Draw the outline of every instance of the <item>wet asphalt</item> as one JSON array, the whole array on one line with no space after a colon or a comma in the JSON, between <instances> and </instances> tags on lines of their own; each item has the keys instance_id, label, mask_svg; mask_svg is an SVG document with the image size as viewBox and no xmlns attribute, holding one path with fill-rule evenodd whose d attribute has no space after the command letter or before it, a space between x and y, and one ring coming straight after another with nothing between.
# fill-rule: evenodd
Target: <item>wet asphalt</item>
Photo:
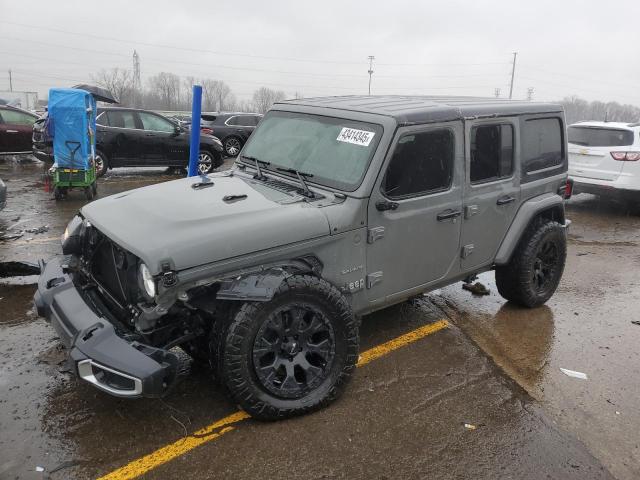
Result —
<instances>
[{"instance_id":1,"label":"wet asphalt","mask_svg":"<svg viewBox=\"0 0 640 480\"><path fill-rule=\"evenodd\" d=\"M476 297L457 284L363 318L361 349L365 350L434 321L447 319L451 326L359 368L343 397L329 408L308 416L282 422L264 423L248 420L236 425L233 431L147 473L143 478L377 478L640 479L640 341L640 327L630 322L639 319L640 210L581 194L570 201L567 214L572 220L566 270L558 291L546 306L526 311L505 302L497 293L491 272L479 276L492 294ZM32 307L33 277L0 279L0 479L96 478L237 411L211 381L208 369L194 365L190 375L165 399L122 400L108 396L73 378L64 362L64 352L50 326L35 315ZM68 221L86 201L81 192L73 192L63 202L55 202L43 183L44 164L0 159L0 175L10 190L7 208L0 213L0 235L20 237L0 241L0 262L19 260L34 261L59 253L59 238ZM158 169L116 170L99 181L99 196L177 178ZM588 380L573 379L560 372L560 367L587 373Z\"/></svg>"}]
</instances>

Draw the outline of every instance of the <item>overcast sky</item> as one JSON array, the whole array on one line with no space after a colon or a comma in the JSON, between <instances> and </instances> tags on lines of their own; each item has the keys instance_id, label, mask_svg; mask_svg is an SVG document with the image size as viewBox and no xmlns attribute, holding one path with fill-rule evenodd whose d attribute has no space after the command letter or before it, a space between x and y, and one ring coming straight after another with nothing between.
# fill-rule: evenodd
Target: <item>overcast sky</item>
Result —
<instances>
[{"instance_id":1,"label":"overcast sky","mask_svg":"<svg viewBox=\"0 0 640 480\"><path fill-rule=\"evenodd\" d=\"M8 90L8 69L13 71L13 90L37 91L42 98L50 87L90 81L92 72L115 67L131 68L133 49L137 50L141 59L142 81L162 71L191 76L225 80L239 99L248 98L260 85L282 90L290 97L297 92L305 96L367 94L368 77L368 55L375 55L372 94L446 94L492 96L498 87L502 96L508 96L513 51L518 51L513 97L524 99L530 86L535 100L556 100L568 95L578 95L589 100L616 101L640 106L640 8L639 0L521 1L404 0L355 2L327 0L313 2L288 0L194 1L83 1L0 0L0 90Z\"/></svg>"}]
</instances>

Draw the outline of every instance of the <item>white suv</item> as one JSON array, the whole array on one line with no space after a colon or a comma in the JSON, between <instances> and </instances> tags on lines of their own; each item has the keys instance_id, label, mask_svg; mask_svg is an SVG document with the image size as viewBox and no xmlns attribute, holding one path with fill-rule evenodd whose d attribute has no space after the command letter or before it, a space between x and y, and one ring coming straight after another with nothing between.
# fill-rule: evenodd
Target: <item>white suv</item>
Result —
<instances>
[{"instance_id":1,"label":"white suv","mask_svg":"<svg viewBox=\"0 0 640 480\"><path fill-rule=\"evenodd\" d=\"M574 181L574 193L586 192L601 195L613 195L633 197L640 200L640 123L598 122L589 122L574 123L568 127L569 169L569 175Z\"/></svg>"}]
</instances>

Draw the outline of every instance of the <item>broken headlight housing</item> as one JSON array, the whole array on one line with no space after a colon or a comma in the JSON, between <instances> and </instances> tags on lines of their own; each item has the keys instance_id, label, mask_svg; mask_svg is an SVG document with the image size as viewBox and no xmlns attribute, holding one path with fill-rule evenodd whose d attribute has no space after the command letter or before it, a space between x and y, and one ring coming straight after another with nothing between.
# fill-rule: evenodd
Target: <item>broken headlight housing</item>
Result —
<instances>
[{"instance_id":1,"label":"broken headlight housing","mask_svg":"<svg viewBox=\"0 0 640 480\"><path fill-rule=\"evenodd\" d=\"M83 220L80 216L76 215L68 224L61 239L63 254L68 255L81 253L81 241L83 229Z\"/></svg>"},{"instance_id":2,"label":"broken headlight housing","mask_svg":"<svg viewBox=\"0 0 640 480\"><path fill-rule=\"evenodd\" d=\"M141 286L143 291L146 295L149 300L151 300L155 297L156 293L156 283L147 266L142 262L139 267L139 282Z\"/></svg>"}]
</instances>

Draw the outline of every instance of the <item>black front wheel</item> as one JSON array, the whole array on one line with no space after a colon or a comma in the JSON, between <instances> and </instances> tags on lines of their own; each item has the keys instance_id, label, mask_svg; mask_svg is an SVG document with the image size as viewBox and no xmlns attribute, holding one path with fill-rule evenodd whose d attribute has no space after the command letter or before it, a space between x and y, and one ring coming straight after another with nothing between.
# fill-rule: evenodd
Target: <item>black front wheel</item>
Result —
<instances>
[{"instance_id":1,"label":"black front wheel","mask_svg":"<svg viewBox=\"0 0 640 480\"><path fill-rule=\"evenodd\" d=\"M542 305L553 295L561 279L566 259L566 236L564 228L556 222L540 219L529 226L508 265L496 267L496 282L499 293L505 298L513 302L530 308Z\"/></svg>"},{"instance_id":2,"label":"black front wheel","mask_svg":"<svg viewBox=\"0 0 640 480\"><path fill-rule=\"evenodd\" d=\"M226 155L230 157L236 157L242 149L242 143L240 139L234 136L232 136L225 139L223 144Z\"/></svg>"},{"instance_id":3,"label":"black front wheel","mask_svg":"<svg viewBox=\"0 0 640 480\"><path fill-rule=\"evenodd\" d=\"M214 164L213 155L209 151L203 150L199 152L197 168L198 170L198 174L203 175L210 173L214 170Z\"/></svg>"},{"instance_id":4,"label":"black front wheel","mask_svg":"<svg viewBox=\"0 0 640 480\"><path fill-rule=\"evenodd\" d=\"M255 418L270 420L303 414L321 408L337 398L350 378L357 361L359 344L358 323L343 295L326 281L310 276L293 276L283 281L272 301L244 303L231 317L227 327L219 334L214 336L211 350L215 356L212 363L217 370L217 375L237 403Z\"/></svg>"}]
</instances>

